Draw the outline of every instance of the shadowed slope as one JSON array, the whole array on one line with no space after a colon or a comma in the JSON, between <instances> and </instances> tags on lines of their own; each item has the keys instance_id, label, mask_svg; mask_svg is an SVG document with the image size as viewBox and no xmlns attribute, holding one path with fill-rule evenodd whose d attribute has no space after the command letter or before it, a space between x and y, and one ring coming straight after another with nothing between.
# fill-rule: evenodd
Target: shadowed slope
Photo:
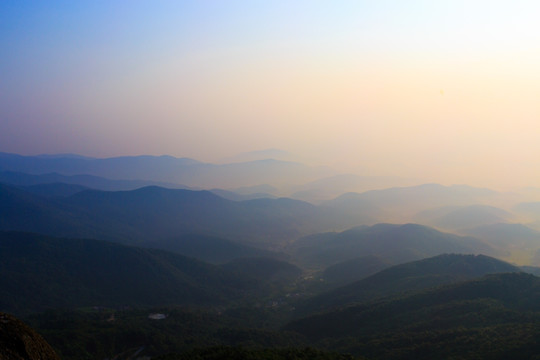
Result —
<instances>
[{"instance_id":1,"label":"shadowed slope","mask_svg":"<svg viewBox=\"0 0 540 360\"><path fill-rule=\"evenodd\" d=\"M19 313L54 308L95 306L190 304L219 304L235 298L240 290L249 290L254 281L240 272L233 274L215 266L197 260L158 250L135 248L97 240L55 238L27 233L0 232L0 309Z\"/></svg>"},{"instance_id":2,"label":"shadowed slope","mask_svg":"<svg viewBox=\"0 0 540 360\"><path fill-rule=\"evenodd\" d=\"M444 284L466 280L492 273L521 272L519 268L502 261L482 255L442 255L430 258L395 266L381 271L367 278L322 294L310 299L298 306L298 313L303 314L325 310L346 305L352 303L369 301L390 295L398 294L402 292L415 291Z\"/></svg>"},{"instance_id":3,"label":"shadowed slope","mask_svg":"<svg viewBox=\"0 0 540 360\"><path fill-rule=\"evenodd\" d=\"M540 350L540 325L540 278L522 273L488 275L482 278L436 288L400 297L352 306L294 321L284 328L289 331L295 331L309 338L315 344L323 344L330 349L362 355L372 359L471 359L534 359Z\"/></svg>"},{"instance_id":4,"label":"shadowed slope","mask_svg":"<svg viewBox=\"0 0 540 360\"><path fill-rule=\"evenodd\" d=\"M261 199L238 202L224 199L208 191L197 191L148 187L135 190L110 192L94 190L87 190L65 198L47 198L35 195L13 187L0 184L0 230L31 231L55 236L86 237L117 241L132 244L155 240L158 247L159 240L170 239L180 235L193 234L230 238L240 242L256 244L261 247L277 247L307 233L321 231L340 219L308 203L285 198L273 199Z\"/></svg>"}]
</instances>

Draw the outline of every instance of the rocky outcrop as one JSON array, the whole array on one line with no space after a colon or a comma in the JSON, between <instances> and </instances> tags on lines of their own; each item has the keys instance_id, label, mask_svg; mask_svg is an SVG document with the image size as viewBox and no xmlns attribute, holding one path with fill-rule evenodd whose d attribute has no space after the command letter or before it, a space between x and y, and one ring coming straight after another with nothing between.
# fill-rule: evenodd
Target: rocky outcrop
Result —
<instances>
[{"instance_id":1,"label":"rocky outcrop","mask_svg":"<svg viewBox=\"0 0 540 360\"><path fill-rule=\"evenodd\" d=\"M30 327L15 317L4 313L0 313L0 360L61 360L49 344L35 331Z\"/></svg>"}]
</instances>

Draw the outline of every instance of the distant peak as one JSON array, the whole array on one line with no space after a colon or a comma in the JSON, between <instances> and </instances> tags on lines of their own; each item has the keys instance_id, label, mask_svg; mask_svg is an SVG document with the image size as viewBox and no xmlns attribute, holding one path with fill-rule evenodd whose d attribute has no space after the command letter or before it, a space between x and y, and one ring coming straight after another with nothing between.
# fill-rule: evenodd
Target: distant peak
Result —
<instances>
[{"instance_id":1,"label":"distant peak","mask_svg":"<svg viewBox=\"0 0 540 360\"><path fill-rule=\"evenodd\" d=\"M230 163L247 162L266 160L291 161L295 161L296 157L289 152L284 150L273 148L258 150L240 153L236 155L222 159L217 162L224 164Z\"/></svg>"},{"instance_id":2,"label":"distant peak","mask_svg":"<svg viewBox=\"0 0 540 360\"><path fill-rule=\"evenodd\" d=\"M41 154L34 156L38 158L49 159L55 159L59 158L68 159L95 159L92 157L90 157L72 153L62 153L58 154Z\"/></svg>"}]
</instances>

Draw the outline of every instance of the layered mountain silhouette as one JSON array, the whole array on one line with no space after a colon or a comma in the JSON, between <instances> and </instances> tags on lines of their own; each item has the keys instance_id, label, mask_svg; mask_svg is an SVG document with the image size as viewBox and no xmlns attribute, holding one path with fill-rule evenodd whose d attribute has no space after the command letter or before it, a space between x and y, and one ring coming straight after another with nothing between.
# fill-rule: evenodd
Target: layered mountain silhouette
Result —
<instances>
[{"instance_id":1,"label":"layered mountain silhouette","mask_svg":"<svg viewBox=\"0 0 540 360\"><path fill-rule=\"evenodd\" d=\"M58 173L45 173L37 175L10 171L0 171L0 182L8 185L21 187L28 190L35 186L42 186L54 184L63 184L77 186L81 186L85 188L108 191L132 190L147 186L159 186L169 188L191 189L196 190L196 188L192 188L182 185L165 182L137 180L113 180L103 177L88 175L62 175ZM41 190L39 193L43 195L52 195Z\"/></svg>"},{"instance_id":2,"label":"layered mountain silhouette","mask_svg":"<svg viewBox=\"0 0 540 360\"><path fill-rule=\"evenodd\" d=\"M196 191L148 187L130 191L109 192L93 190L86 190L64 198L51 198L36 195L14 187L0 184L0 230L28 231L58 236L85 237L104 239L136 244L143 241L168 239L185 234L200 234L233 239L237 241L268 246L277 246L307 233L318 231L346 220L325 211L307 203L289 199L259 199L239 202L224 199L208 191Z\"/></svg>"},{"instance_id":3,"label":"layered mountain silhouette","mask_svg":"<svg viewBox=\"0 0 540 360\"><path fill-rule=\"evenodd\" d=\"M540 231L540 202L524 202L516 205L512 210L519 214L526 219L526 225L532 227L536 230Z\"/></svg>"},{"instance_id":4,"label":"layered mountain silhouette","mask_svg":"<svg viewBox=\"0 0 540 360\"><path fill-rule=\"evenodd\" d=\"M246 194L241 194L233 191L220 189L211 189L210 191L215 194L221 197L229 200L238 201L252 200L256 199L267 198L275 199L277 197L269 193L264 193L258 192Z\"/></svg>"},{"instance_id":5,"label":"layered mountain silhouette","mask_svg":"<svg viewBox=\"0 0 540 360\"><path fill-rule=\"evenodd\" d=\"M401 187L368 191L361 193L347 193L323 204L329 206L344 209L349 212L362 213L368 211L373 212L376 222L412 222L415 214L421 211L442 206L464 206L482 203L498 194L492 190L461 185L445 186L437 184L424 184L419 186Z\"/></svg>"},{"instance_id":6,"label":"layered mountain silhouette","mask_svg":"<svg viewBox=\"0 0 540 360\"><path fill-rule=\"evenodd\" d=\"M540 264L540 236L535 226L540 222L539 203L522 203L507 211L509 205L536 198L461 185L447 186L432 184L387 188L417 183L409 179L338 174L329 169L292 162L289 154L271 150L244 154L219 165L168 156L134 156L99 159L68 154L29 156L0 153L0 310L23 315L58 308L26 319L37 319L55 339L60 353L74 359L93 345L103 357L127 358L139 353L150 335L148 354L208 344L279 346L300 343L377 359L425 359L450 357L489 358L530 358L537 354L540 331L540 286L538 278L522 272L540 273L538 267L517 267L489 256L499 256L519 263ZM99 340L106 336L116 339L100 347ZM161 315L148 318L148 307L160 307L150 313ZM291 318L298 319L278 331ZM178 329L189 337L178 338ZM61 327L71 321L70 329Z\"/></svg>"},{"instance_id":7,"label":"layered mountain silhouette","mask_svg":"<svg viewBox=\"0 0 540 360\"><path fill-rule=\"evenodd\" d=\"M524 249L532 249L540 247L540 232L530 228L522 224L508 223L496 223L462 230L462 233L481 239L483 239L489 243L504 246L509 246Z\"/></svg>"},{"instance_id":8,"label":"layered mountain silhouette","mask_svg":"<svg viewBox=\"0 0 540 360\"><path fill-rule=\"evenodd\" d=\"M112 179L145 180L166 181L164 175L179 167L202 164L195 160L186 158L177 158L170 156L132 156L108 158L103 159L86 157L57 155L53 156L25 156L14 154L4 153L0 153L0 168L5 171L11 171L37 175L41 174L56 173L64 175L78 175L82 174L91 175Z\"/></svg>"},{"instance_id":9,"label":"layered mountain silhouette","mask_svg":"<svg viewBox=\"0 0 540 360\"><path fill-rule=\"evenodd\" d=\"M514 208L516 211L535 216L540 216L540 202L524 202L517 204Z\"/></svg>"},{"instance_id":10,"label":"layered mountain silhouette","mask_svg":"<svg viewBox=\"0 0 540 360\"><path fill-rule=\"evenodd\" d=\"M65 197L70 196L82 191L90 189L84 186L75 184L57 183L45 183L43 184L38 184L29 186L21 187L20 188L28 192L38 195L46 197Z\"/></svg>"},{"instance_id":11,"label":"layered mountain silhouette","mask_svg":"<svg viewBox=\"0 0 540 360\"><path fill-rule=\"evenodd\" d=\"M319 203L333 199L345 193L355 192L359 193L376 189L389 188L398 186L417 184L417 180L386 176L364 176L353 174L340 174L320 179L304 184L295 186L290 189L291 193L290 197L296 199L310 202Z\"/></svg>"},{"instance_id":12,"label":"layered mountain silhouette","mask_svg":"<svg viewBox=\"0 0 540 360\"><path fill-rule=\"evenodd\" d=\"M420 259L445 253L495 254L498 252L485 243L475 238L458 236L453 234L443 233L431 228L415 224L396 225L392 224L378 224L370 227L366 226L353 228L343 232L324 233L306 236L293 243L289 250L300 264L309 267L325 267L364 256L377 256L391 263L396 264Z\"/></svg>"},{"instance_id":13,"label":"layered mountain silhouette","mask_svg":"<svg viewBox=\"0 0 540 360\"><path fill-rule=\"evenodd\" d=\"M447 206L439 208L426 210L421 212L414 217L415 222L443 229L452 230L459 230L511 221L514 215L502 209L491 206L483 205L470 205L468 206Z\"/></svg>"},{"instance_id":14,"label":"layered mountain silhouette","mask_svg":"<svg viewBox=\"0 0 540 360\"><path fill-rule=\"evenodd\" d=\"M14 154L0 153L0 170L36 175L54 173L71 176L84 174L116 180L127 180L150 181L185 185L201 188L235 188L243 186L251 186L263 184L280 184L303 183L334 174L330 169L310 167L299 163L294 162L269 159L223 164L217 164L203 163L189 158L177 158L170 156L134 156L107 158L106 159L66 156L23 156Z\"/></svg>"},{"instance_id":15,"label":"layered mountain silhouette","mask_svg":"<svg viewBox=\"0 0 540 360\"><path fill-rule=\"evenodd\" d=\"M258 150L247 152L240 153L233 156L222 159L219 162L223 164L231 163L235 163L248 162L269 159L273 159L287 161L295 161L295 155L283 150L272 148L268 149Z\"/></svg>"}]
</instances>

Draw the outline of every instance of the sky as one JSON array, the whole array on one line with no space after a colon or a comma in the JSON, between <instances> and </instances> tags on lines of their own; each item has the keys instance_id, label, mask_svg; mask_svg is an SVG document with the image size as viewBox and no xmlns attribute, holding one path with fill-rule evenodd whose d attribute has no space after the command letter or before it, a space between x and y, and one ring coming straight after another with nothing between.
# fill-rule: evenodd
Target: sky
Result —
<instances>
[{"instance_id":1,"label":"sky","mask_svg":"<svg viewBox=\"0 0 540 360\"><path fill-rule=\"evenodd\" d=\"M445 184L462 183L489 187L540 186L540 1L388 1L319 1L315 0L229 1L45 1L3 0L0 5L0 151L30 155L46 153L72 153L100 157L147 154L186 157L211 162L243 152L272 148L289 151L311 164L323 164L364 175L391 175L416 178Z\"/></svg>"}]
</instances>

